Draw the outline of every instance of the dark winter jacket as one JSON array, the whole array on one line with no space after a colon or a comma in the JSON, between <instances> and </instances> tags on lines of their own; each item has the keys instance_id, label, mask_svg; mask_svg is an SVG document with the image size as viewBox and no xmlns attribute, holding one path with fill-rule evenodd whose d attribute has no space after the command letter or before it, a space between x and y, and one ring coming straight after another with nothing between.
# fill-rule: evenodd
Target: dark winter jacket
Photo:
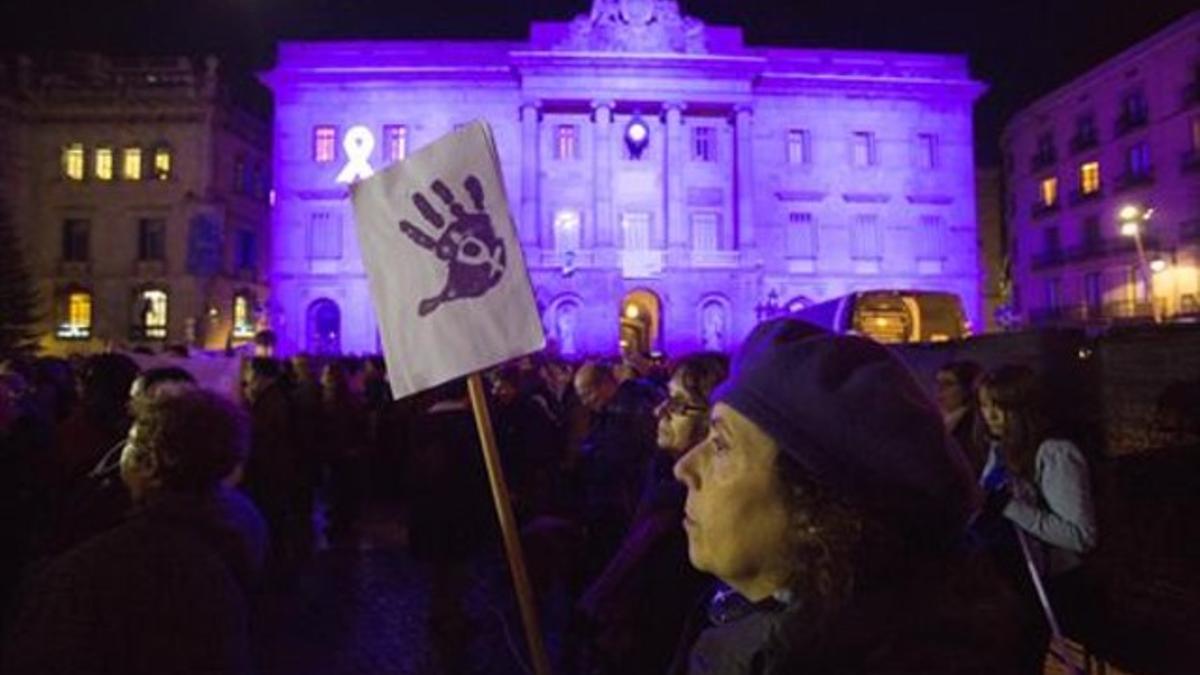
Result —
<instances>
[{"instance_id":1,"label":"dark winter jacket","mask_svg":"<svg viewBox=\"0 0 1200 675\"><path fill-rule=\"evenodd\" d=\"M248 641L248 589L255 583L262 564L266 538L265 525L251 502L236 492L223 490L206 496L165 495L154 500L121 525L86 542L54 562L29 584L6 639L3 672L13 674L67 674L118 673L122 675L244 673L252 671Z\"/></svg>"}]
</instances>

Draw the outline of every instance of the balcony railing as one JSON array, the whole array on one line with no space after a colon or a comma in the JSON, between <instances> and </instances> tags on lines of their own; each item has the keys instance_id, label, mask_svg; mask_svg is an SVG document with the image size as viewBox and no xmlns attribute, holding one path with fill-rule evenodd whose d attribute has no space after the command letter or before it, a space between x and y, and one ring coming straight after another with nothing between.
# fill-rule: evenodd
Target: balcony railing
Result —
<instances>
[{"instance_id":1,"label":"balcony railing","mask_svg":"<svg viewBox=\"0 0 1200 675\"><path fill-rule=\"evenodd\" d=\"M1144 171L1136 173L1128 171L1118 176L1115 182L1115 189L1117 192L1141 186L1152 184L1154 181L1154 174L1153 170Z\"/></svg>"},{"instance_id":2,"label":"balcony railing","mask_svg":"<svg viewBox=\"0 0 1200 675\"><path fill-rule=\"evenodd\" d=\"M1044 307L1030 310L1028 314L1030 323L1036 326L1044 326L1067 325L1094 322L1135 321L1151 321L1154 317L1154 307L1149 300L1135 301L1126 300L1106 303L1099 305L1084 303L1067 304L1055 307ZM1166 316L1167 303L1165 298L1157 298L1157 302L1161 315Z\"/></svg>"},{"instance_id":3,"label":"balcony railing","mask_svg":"<svg viewBox=\"0 0 1200 675\"><path fill-rule=\"evenodd\" d=\"M1148 125L1149 116L1147 112L1141 112L1134 114L1125 113L1118 117L1115 124L1115 133L1119 136L1134 130Z\"/></svg>"},{"instance_id":4,"label":"balcony railing","mask_svg":"<svg viewBox=\"0 0 1200 675\"><path fill-rule=\"evenodd\" d=\"M1181 154L1181 170L1186 173L1200 171L1200 149L1193 148Z\"/></svg>"},{"instance_id":5,"label":"balcony railing","mask_svg":"<svg viewBox=\"0 0 1200 675\"><path fill-rule=\"evenodd\" d=\"M1102 189L1097 187L1090 191L1085 191L1081 189L1073 189L1070 194L1070 201L1071 205L1076 205L1093 201L1102 198Z\"/></svg>"},{"instance_id":6,"label":"balcony railing","mask_svg":"<svg viewBox=\"0 0 1200 675\"><path fill-rule=\"evenodd\" d=\"M1050 204L1039 201L1034 202L1031 206L1031 216L1036 219L1058 211L1060 208L1060 204L1058 200Z\"/></svg>"},{"instance_id":7,"label":"balcony railing","mask_svg":"<svg viewBox=\"0 0 1200 675\"><path fill-rule=\"evenodd\" d=\"M1136 243L1131 237L1116 238L1087 241L1077 246L1049 250L1033 256L1031 262L1032 269L1039 270L1081 262L1098 260L1111 257L1133 255L1136 251ZM1181 238L1186 238L1188 231L1192 232L1191 236L1200 238L1200 221L1191 224L1185 223L1181 230ZM1143 237L1143 245L1149 251L1160 250L1160 243L1156 237ZM1191 230L1185 229L1191 226Z\"/></svg>"},{"instance_id":8,"label":"balcony railing","mask_svg":"<svg viewBox=\"0 0 1200 675\"><path fill-rule=\"evenodd\" d=\"M1078 133L1069 140L1069 148L1072 154L1075 154L1098 146L1098 134L1094 131Z\"/></svg>"}]
</instances>

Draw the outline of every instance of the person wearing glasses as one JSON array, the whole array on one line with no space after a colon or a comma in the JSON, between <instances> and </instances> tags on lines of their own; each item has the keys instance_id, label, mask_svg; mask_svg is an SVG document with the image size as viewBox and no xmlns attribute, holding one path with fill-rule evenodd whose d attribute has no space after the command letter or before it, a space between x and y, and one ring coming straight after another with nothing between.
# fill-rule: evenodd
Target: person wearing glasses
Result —
<instances>
[{"instance_id":1,"label":"person wearing glasses","mask_svg":"<svg viewBox=\"0 0 1200 675\"><path fill-rule=\"evenodd\" d=\"M686 538L680 527L686 490L673 478L672 467L679 458L708 434L709 395L728 375L728 357L718 353L699 353L683 358L676 364L667 385L669 396L656 407L658 452L653 456L634 518L617 552L583 597L579 608L592 629L596 666L602 672L660 673L668 667L689 609L703 598L711 584L710 578L692 569L688 563Z\"/></svg>"}]
</instances>

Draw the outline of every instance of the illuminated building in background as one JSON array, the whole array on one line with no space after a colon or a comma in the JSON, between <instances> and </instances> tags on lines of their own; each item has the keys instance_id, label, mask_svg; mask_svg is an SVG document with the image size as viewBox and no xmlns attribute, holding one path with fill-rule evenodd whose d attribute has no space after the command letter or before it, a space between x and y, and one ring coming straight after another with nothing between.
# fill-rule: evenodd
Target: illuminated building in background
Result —
<instances>
[{"instance_id":1,"label":"illuminated building in background","mask_svg":"<svg viewBox=\"0 0 1200 675\"><path fill-rule=\"evenodd\" d=\"M1043 97L1016 114L1004 130L1007 241L1014 277L1013 304L1019 316L1033 325L1099 323L1200 314L1200 100L1200 12L1194 12ZM1137 226L1124 225L1121 211L1130 206L1138 216Z\"/></svg>"},{"instance_id":2,"label":"illuminated building in background","mask_svg":"<svg viewBox=\"0 0 1200 675\"><path fill-rule=\"evenodd\" d=\"M270 151L269 121L226 94L216 58L199 61L182 58L119 59L92 54L49 57L38 62L22 57L0 71L0 121L7 120L8 132L0 135L2 188L43 302L42 348L51 353L88 351L114 345L158 347L173 343L213 349L250 338L245 325L253 326L267 292L265 285Z\"/></svg>"},{"instance_id":3,"label":"illuminated building in background","mask_svg":"<svg viewBox=\"0 0 1200 675\"><path fill-rule=\"evenodd\" d=\"M272 264L273 322L282 350L373 352L379 342L345 186L477 117L492 125L520 238L548 335L565 354L612 353L618 346L675 353L699 348L730 349L746 335L770 295L786 308L866 288L908 288L951 291L961 295L976 326L981 326L971 108L984 87L971 79L962 56L763 47L744 45L740 27L710 26L682 14L676 2L597 0L590 13L565 23L533 23L529 40L518 42L290 42L279 45L277 66L261 78L274 92L276 104Z\"/></svg>"}]
</instances>

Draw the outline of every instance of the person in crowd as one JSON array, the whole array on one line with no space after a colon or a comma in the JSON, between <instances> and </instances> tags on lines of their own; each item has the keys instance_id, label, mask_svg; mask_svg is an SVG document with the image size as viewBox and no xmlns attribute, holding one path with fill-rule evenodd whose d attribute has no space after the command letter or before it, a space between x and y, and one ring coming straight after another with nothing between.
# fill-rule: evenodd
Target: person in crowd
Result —
<instances>
[{"instance_id":1,"label":"person in crowd","mask_svg":"<svg viewBox=\"0 0 1200 675\"><path fill-rule=\"evenodd\" d=\"M830 334L806 322L784 316L758 325L743 344L728 381L714 392L709 435L675 463L674 474L687 488L684 522L691 564L718 577L725 586L689 622L671 673L1009 673L1011 606L963 544L968 515L978 506L978 493L960 453L949 445L938 409L906 366L887 347L861 337Z\"/></svg>"},{"instance_id":2,"label":"person in crowd","mask_svg":"<svg viewBox=\"0 0 1200 675\"><path fill-rule=\"evenodd\" d=\"M133 402L133 422L121 459L121 474L139 509L134 517L63 555L29 583L6 639L3 672L18 675L113 673L136 674L247 673L252 671L248 635L248 593L257 582L265 550L265 526L251 502L221 483L249 453L249 423L243 410L218 394L189 386L171 384Z\"/></svg>"},{"instance_id":3,"label":"person in crowd","mask_svg":"<svg viewBox=\"0 0 1200 675\"><path fill-rule=\"evenodd\" d=\"M428 565L431 576L430 607L427 619L434 648L444 672L462 672L465 666L466 645L474 631L465 607L471 564L494 540L496 518L491 507L490 490L467 392L466 381L459 379L440 386L428 393L430 405L412 429L413 434L404 474L409 502L409 540L411 553L419 561Z\"/></svg>"},{"instance_id":4,"label":"person in crowd","mask_svg":"<svg viewBox=\"0 0 1200 675\"><path fill-rule=\"evenodd\" d=\"M1020 592L1026 606L1025 671L1039 672L1050 631L1035 593L1017 537L1024 537L1037 570L1045 581L1052 606L1067 633L1077 635L1087 630L1080 620L1094 609L1090 602L1093 593L1082 565L1084 555L1097 545L1099 535L1092 498L1090 472L1086 457L1074 443L1051 432L1035 373L1025 366L1006 365L984 374L978 388L981 440L989 449L981 480L986 496L979 525L1010 584Z\"/></svg>"},{"instance_id":5,"label":"person in crowd","mask_svg":"<svg viewBox=\"0 0 1200 675\"><path fill-rule=\"evenodd\" d=\"M352 392L343 361L332 361L323 368L321 375L322 398L321 403L321 439L327 446L324 450L329 462L330 490L330 518L328 536L331 543L338 545L357 543L356 528L367 483L365 468L368 428L365 404L356 392Z\"/></svg>"},{"instance_id":6,"label":"person in crowd","mask_svg":"<svg viewBox=\"0 0 1200 675\"><path fill-rule=\"evenodd\" d=\"M579 606L591 625L596 637L595 659L603 672L663 673L668 667L687 614L711 584L709 578L693 570L688 563L686 538L679 524L683 518L686 490L673 476L672 467L679 458L708 435L709 395L728 375L728 358L722 354L701 352L679 360L668 382L668 396L655 410L658 419L657 438L658 451L653 457L635 517L617 553L584 595Z\"/></svg>"},{"instance_id":7,"label":"person in crowd","mask_svg":"<svg viewBox=\"0 0 1200 675\"><path fill-rule=\"evenodd\" d=\"M976 442L975 433L977 414L975 384L982 372L982 368L975 362L967 360L960 360L947 363L940 367L935 374L936 392L936 399L947 429L966 457L972 470L972 475L977 477L981 474L986 458L986 448L980 448Z\"/></svg>"},{"instance_id":8,"label":"person in crowd","mask_svg":"<svg viewBox=\"0 0 1200 675\"><path fill-rule=\"evenodd\" d=\"M524 372L512 364L496 370L490 377L492 400L495 404L496 415L494 420L497 442L503 461L506 478L518 520L523 524L537 517L562 512L555 494L563 458L564 436L558 420L552 415L546 390L528 382L536 376Z\"/></svg>"},{"instance_id":9,"label":"person in crowd","mask_svg":"<svg viewBox=\"0 0 1200 675\"><path fill-rule=\"evenodd\" d=\"M582 485L582 518L587 530L587 546L585 578L590 578L613 555L634 513L646 468L656 449L657 424L653 411L662 398L660 392L638 379L629 379L619 383L607 364L589 362L580 367L574 378L575 389L583 406L591 412L590 428L581 448L580 481Z\"/></svg>"}]
</instances>

